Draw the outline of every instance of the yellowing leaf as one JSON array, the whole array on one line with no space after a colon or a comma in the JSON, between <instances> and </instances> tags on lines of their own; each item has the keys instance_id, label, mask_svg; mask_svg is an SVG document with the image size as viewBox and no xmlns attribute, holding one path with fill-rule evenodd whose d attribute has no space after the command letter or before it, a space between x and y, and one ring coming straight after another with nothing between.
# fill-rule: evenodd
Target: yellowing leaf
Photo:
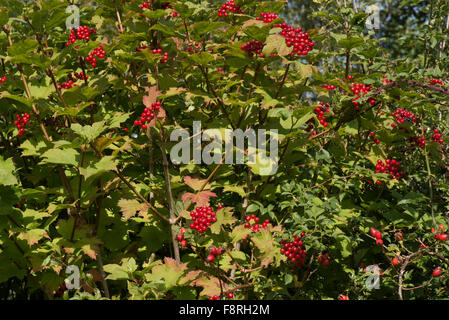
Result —
<instances>
[{"instance_id":1,"label":"yellowing leaf","mask_svg":"<svg viewBox=\"0 0 449 320\"><path fill-rule=\"evenodd\" d=\"M20 233L18 236L19 239L26 240L30 248L33 244L37 244L39 240L43 238L44 237L49 239L49 237L46 231L42 229L33 229Z\"/></svg>"},{"instance_id":2,"label":"yellowing leaf","mask_svg":"<svg viewBox=\"0 0 449 320\"><path fill-rule=\"evenodd\" d=\"M204 206L208 204L211 197L215 197L217 195L213 192L209 191L201 191L196 194L190 193L186 193L182 195L182 201L185 202L189 199L198 206Z\"/></svg>"},{"instance_id":3,"label":"yellowing leaf","mask_svg":"<svg viewBox=\"0 0 449 320\"><path fill-rule=\"evenodd\" d=\"M174 259L165 256L164 260L164 264L156 265L158 266L153 267L151 274L147 275L147 281L156 281L163 280L165 284L166 290L176 285L178 281L184 273L187 268L187 265L183 263L178 265Z\"/></svg>"},{"instance_id":4,"label":"yellowing leaf","mask_svg":"<svg viewBox=\"0 0 449 320\"><path fill-rule=\"evenodd\" d=\"M147 211L148 207L145 203L141 203L139 202L135 199L125 199L123 198L119 200L118 205L120 208L122 213L125 220L127 220L136 215L137 212Z\"/></svg>"}]
</instances>

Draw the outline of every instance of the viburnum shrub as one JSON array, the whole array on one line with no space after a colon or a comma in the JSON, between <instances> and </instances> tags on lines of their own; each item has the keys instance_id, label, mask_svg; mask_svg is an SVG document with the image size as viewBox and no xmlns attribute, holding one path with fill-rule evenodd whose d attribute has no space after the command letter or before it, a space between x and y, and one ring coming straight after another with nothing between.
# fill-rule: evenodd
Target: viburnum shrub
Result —
<instances>
[{"instance_id":1,"label":"viburnum shrub","mask_svg":"<svg viewBox=\"0 0 449 320\"><path fill-rule=\"evenodd\" d=\"M66 4L58 0L27 1L11 0L0 2L0 179L0 297L4 299L257 299L447 299L449 258L447 237L449 202L447 142L449 97L447 7L441 0L430 10L424 2L416 5L425 22L420 24L416 15L406 16L413 30L389 17L374 31L366 27L367 14L349 1L305 1L306 16L294 9L294 2L242 0L224 1L175 0L171 1L77 1L80 11L80 26L67 26ZM252 145L244 139L245 150L230 148L235 155L242 155L243 163L225 161L226 148L211 148L217 139L201 135L209 131L226 132L270 131L279 148L267 164L276 170L267 176L264 161L249 162L249 150L269 150L260 144ZM184 129L184 140L190 142L188 161L176 161L173 157L179 140L178 129ZM65 281L73 267L79 269L80 287L73 289ZM380 278L378 290L367 285L374 273ZM391 5L391 10L406 10L408 6Z\"/></svg>"}]
</instances>

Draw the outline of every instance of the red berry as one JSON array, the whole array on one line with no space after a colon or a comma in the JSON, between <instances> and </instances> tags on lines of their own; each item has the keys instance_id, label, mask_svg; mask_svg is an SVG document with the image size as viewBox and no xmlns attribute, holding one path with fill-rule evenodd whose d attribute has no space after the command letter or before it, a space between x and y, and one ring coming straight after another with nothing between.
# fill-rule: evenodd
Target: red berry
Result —
<instances>
[{"instance_id":1,"label":"red berry","mask_svg":"<svg viewBox=\"0 0 449 320\"><path fill-rule=\"evenodd\" d=\"M442 273L442 269L438 267L439 268L434 269L433 272L433 277L439 277L441 274Z\"/></svg>"}]
</instances>

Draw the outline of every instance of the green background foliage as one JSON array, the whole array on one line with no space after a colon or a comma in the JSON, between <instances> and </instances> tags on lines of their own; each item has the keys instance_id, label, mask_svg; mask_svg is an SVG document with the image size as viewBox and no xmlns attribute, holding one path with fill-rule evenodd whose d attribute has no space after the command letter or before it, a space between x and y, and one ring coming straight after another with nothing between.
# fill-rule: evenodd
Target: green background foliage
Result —
<instances>
[{"instance_id":1,"label":"green background foliage","mask_svg":"<svg viewBox=\"0 0 449 320\"><path fill-rule=\"evenodd\" d=\"M151 9L141 10L142 1L78 1L82 25L96 30L89 41L79 40L67 47L70 31L66 29L66 8L72 1L47 0L37 1L0 0L0 77L8 77L0 86L0 297L22 299L207 299L215 295L225 300L230 292L238 299L336 299L342 294L352 299L445 299L448 295L449 248L446 242L434 238L434 233L444 233L448 226L449 193L447 147L449 86L431 83L429 79L448 81L448 2L443 0L380 0L380 29L367 30L365 7L378 1L320 0L273 1L235 0L245 12L219 18L217 11L224 3L216 1L153 1ZM258 164L175 164L170 161L170 133L176 129L193 130L193 121L201 121L202 129L277 129L279 134L279 168L273 176L260 176ZM308 55L292 58L279 29L255 19L262 12L275 12L289 24L306 30L316 45ZM206 203L216 209L217 221L202 235L190 229L190 211ZM296 269L280 251L282 239L288 241L304 232L305 265ZM375 173L377 160L397 159L405 176L394 180L386 173ZM133 125L144 109L159 100L162 109L146 130ZM65 290L66 268L72 264L80 268L81 286L78 290ZM356 111L351 101L350 82L372 86ZM391 127L395 110L405 109L416 115L416 121L405 121L403 131ZM244 227L247 214L271 221L268 228L254 233ZM85 72L89 77L68 90L59 86L71 72ZM254 39L262 43L265 57L249 56L240 46ZM85 57L101 44L106 53L94 69L86 62ZM20 137L14 121L21 111L31 114L26 133ZM369 265L381 270L379 289L368 289ZM329 103L328 127L321 126L314 109ZM207 258L211 246L223 248L224 253L211 262ZM423 135L427 141L423 148L415 148L409 140ZM378 246L369 228L382 231L383 246ZM168 61L161 64L161 55L151 53L157 47L168 53ZM442 134L443 144L431 141L434 128ZM329 265L323 266L317 260L328 253ZM444 270L439 278L431 275L437 266ZM187 245L181 245L176 236L183 233ZM338 90L324 90L324 84L334 84ZM372 142L370 131L381 143Z\"/></svg>"}]
</instances>

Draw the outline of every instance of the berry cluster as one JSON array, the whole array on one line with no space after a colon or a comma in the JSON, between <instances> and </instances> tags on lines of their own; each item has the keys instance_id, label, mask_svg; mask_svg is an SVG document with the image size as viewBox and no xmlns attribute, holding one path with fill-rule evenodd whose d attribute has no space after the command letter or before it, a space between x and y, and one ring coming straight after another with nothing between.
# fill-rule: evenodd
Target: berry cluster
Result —
<instances>
[{"instance_id":1,"label":"berry cluster","mask_svg":"<svg viewBox=\"0 0 449 320\"><path fill-rule=\"evenodd\" d=\"M394 120L397 124L401 124L405 122L403 121L408 121L414 123L416 122L416 118L415 114L414 114L409 111L400 108L393 112L392 113L393 118L394 116ZM391 126L393 127L395 126L394 122Z\"/></svg>"},{"instance_id":2,"label":"berry cluster","mask_svg":"<svg viewBox=\"0 0 449 320\"><path fill-rule=\"evenodd\" d=\"M324 84L323 87L325 90L334 90L337 88L333 85Z\"/></svg>"},{"instance_id":3,"label":"berry cluster","mask_svg":"<svg viewBox=\"0 0 449 320\"><path fill-rule=\"evenodd\" d=\"M434 239L436 239L442 241L446 241L448 236L444 233L445 227L443 224L440 224L439 228L438 228L435 233L435 229L433 228L431 228L431 232L433 233Z\"/></svg>"},{"instance_id":4,"label":"berry cluster","mask_svg":"<svg viewBox=\"0 0 449 320\"><path fill-rule=\"evenodd\" d=\"M324 115L325 113L329 113L329 107L330 107L329 103L324 104L323 102L320 102L321 107L317 107L314 109L314 113L316 114L321 125L322 125L325 127L329 126L328 125L327 119Z\"/></svg>"},{"instance_id":5,"label":"berry cluster","mask_svg":"<svg viewBox=\"0 0 449 320\"><path fill-rule=\"evenodd\" d=\"M197 230L200 234L206 231L211 224L217 221L216 216L216 212L213 211L212 207L208 206L204 206L202 207L197 207L196 210L191 212L190 215L192 217L193 223L190 224L190 228L193 230ZM218 206L218 210L222 208L222 206Z\"/></svg>"},{"instance_id":6,"label":"berry cluster","mask_svg":"<svg viewBox=\"0 0 449 320\"><path fill-rule=\"evenodd\" d=\"M216 256L223 254L224 250L224 249L220 247L218 248L211 246L209 249L210 254L207 256L207 260L210 262L213 262Z\"/></svg>"},{"instance_id":7,"label":"berry cluster","mask_svg":"<svg viewBox=\"0 0 449 320\"><path fill-rule=\"evenodd\" d=\"M168 52L164 52L164 54L163 52L161 48L157 49L153 49L152 52L153 55L162 54L163 53L163 56L160 61L160 63L165 63L168 59Z\"/></svg>"},{"instance_id":8,"label":"berry cluster","mask_svg":"<svg viewBox=\"0 0 449 320\"><path fill-rule=\"evenodd\" d=\"M371 228L370 231L371 236L376 238L376 245L381 246L383 245L382 235L380 231L376 230L375 228Z\"/></svg>"},{"instance_id":9,"label":"berry cluster","mask_svg":"<svg viewBox=\"0 0 449 320\"><path fill-rule=\"evenodd\" d=\"M74 43L77 39L81 40L85 40L89 41L90 39L90 35L97 32L93 28L89 28L86 26L81 26L75 31L73 28L69 36L69 40L66 44L66 46L69 46Z\"/></svg>"},{"instance_id":10,"label":"berry cluster","mask_svg":"<svg viewBox=\"0 0 449 320\"><path fill-rule=\"evenodd\" d=\"M4 83L7 79L7 77L5 76L1 77L0 78L0 83Z\"/></svg>"},{"instance_id":11,"label":"berry cluster","mask_svg":"<svg viewBox=\"0 0 449 320\"><path fill-rule=\"evenodd\" d=\"M280 17L275 13L269 12L262 12L261 14L260 12L260 17L257 17L256 20L261 20L265 23L270 23L274 21L276 19Z\"/></svg>"},{"instance_id":12,"label":"berry cluster","mask_svg":"<svg viewBox=\"0 0 449 320\"><path fill-rule=\"evenodd\" d=\"M303 246L303 242L302 240L305 235L304 231L300 236L294 235L294 241L288 242L288 243L284 240L280 241L283 246L280 251L282 255L283 254L288 257L289 261L293 263L295 267L300 267L304 266L304 260L306 255L306 251Z\"/></svg>"},{"instance_id":13,"label":"berry cluster","mask_svg":"<svg viewBox=\"0 0 449 320\"><path fill-rule=\"evenodd\" d=\"M349 300L349 297L346 295L341 294L338 296L338 300L341 300L339 301L344 300Z\"/></svg>"},{"instance_id":14,"label":"berry cluster","mask_svg":"<svg viewBox=\"0 0 449 320\"><path fill-rule=\"evenodd\" d=\"M215 296L211 296L208 300L219 300L219 296L217 295L213 295Z\"/></svg>"},{"instance_id":15,"label":"berry cluster","mask_svg":"<svg viewBox=\"0 0 449 320\"><path fill-rule=\"evenodd\" d=\"M444 141L442 138L441 140L442 136L441 134L440 134L438 129L434 129L433 131L432 140L437 143L441 145L441 143L442 145Z\"/></svg>"},{"instance_id":16,"label":"berry cluster","mask_svg":"<svg viewBox=\"0 0 449 320\"><path fill-rule=\"evenodd\" d=\"M414 144L415 147L419 146L422 150L423 148L424 150L426 141L424 136L419 137L415 136L414 137L410 137L409 140L410 143Z\"/></svg>"},{"instance_id":17,"label":"berry cluster","mask_svg":"<svg viewBox=\"0 0 449 320\"><path fill-rule=\"evenodd\" d=\"M179 241L182 246L182 247L186 247L187 246L187 242L184 238L183 232L184 234L187 230L185 228L181 228L181 234L177 235L177 238L176 236L178 243Z\"/></svg>"},{"instance_id":18,"label":"berry cluster","mask_svg":"<svg viewBox=\"0 0 449 320\"><path fill-rule=\"evenodd\" d=\"M252 232L259 232L261 227L265 229L267 229L268 224L270 224L270 222L269 220L265 220L260 226L258 223L260 221L259 217L257 217L253 214L251 215L246 217L246 221L247 221L244 226L246 228L252 230ZM254 224L251 224L251 220L255 221L254 222Z\"/></svg>"},{"instance_id":19,"label":"berry cluster","mask_svg":"<svg viewBox=\"0 0 449 320\"><path fill-rule=\"evenodd\" d=\"M159 102L151 103L153 104L149 107L145 108L143 114L142 112L140 120L135 120L134 123L135 126L139 126L143 129L147 129L147 125L144 123L150 122L155 116L155 112L159 111L161 106L161 102L157 101Z\"/></svg>"},{"instance_id":20,"label":"berry cluster","mask_svg":"<svg viewBox=\"0 0 449 320\"><path fill-rule=\"evenodd\" d=\"M278 24L273 27L277 27L282 28L281 35L285 37L286 45L289 47L293 46L293 52L289 55L293 58L295 55L302 56L306 56L310 50L312 50L315 44L310 38L308 33L303 33L301 28L294 28L286 24L286 22L281 23L283 24Z\"/></svg>"},{"instance_id":21,"label":"berry cluster","mask_svg":"<svg viewBox=\"0 0 449 320\"><path fill-rule=\"evenodd\" d=\"M399 170L400 163L394 159L391 160L386 158L385 163L381 160L380 159L377 161L376 168L376 173L387 173L391 174L394 179L399 179L404 176L404 172L400 171Z\"/></svg>"},{"instance_id":22,"label":"berry cluster","mask_svg":"<svg viewBox=\"0 0 449 320\"><path fill-rule=\"evenodd\" d=\"M96 57L100 58L98 59L103 59L106 53L103 49L102 45L100 45L100 46L91 51L91 52L88 57L85 58L86 61L94 68L96 67L97 59Z\"/></svg>"},{"instance_id":23,"label":"berry cluster","mask_svg":"<svg viewBox=\"0 0 449 320\"><path fill-rule=\"evenodd\" d=\"M204 44L204 40L201 40L201 42L194 42L193 46L188 46L186 50L187 53L189 53L193 51L196 53L198 53L202 51L202 47ZM209 51L213 51L211 48Z\"/></svg>"},{"instance_id":24,"label":"berry cluster","mask_svg":"<svg viewBox=\"0 0 449 320\"><path fill-rule=\"evenodd\" d=\"M355 97L350 100L353 101L353 105L354 105L356 110L359 110L359 102L355 100L360 99L362 95L364 95L370 91L372 90L372 86L369 85L365 85L361 83L351 83L351 87L350 90L354 95ZM369 99L369 103L373 105L376 101L373 99Z\"/></svg>"},{"instance_id":25,"label":"berry cluster","mask_svg":"<svg viewBox=\"0 0 449 320\"><path fill-rule=\"evenodd\" d=\"M438 84L442 86L445 86L445 82L444 82L441 80L437 79L433 79L429 80L428 78L425 79L430 82L428 83L432 85L434 84Z\"/></svg>"},{"instance_id":26,"label":"berry cluster","mask_svg":"<svg viewBox=\"0 0 449 320\"><path fill-rule=\"evenodd\" d=\"M329 253L326 252L319 255L317 259L321 266L328 266L330 263L330 257Z\"/></svg>"},{"instance_id":27,"label":"berry cluster","mask_svg":"<svg viewBox=\"0 0 449 320\"><path fill-rule=\"evenodd\" d=\"M238 13L242 14L246 13L242 10L241 10L239 5L235 5L235 4L234 0L230 0L223 4L219 10L218 8L218 16L221 17L228 17L228 12Z\"/></svg>"},{"instance_id":28,"label":"berry cluster","mask_svg":"<svg viewBox=\"0 0 449 320\"><path fill-rule=\"evenodd\" d=\"M140 6L140 9L144 10L145 9L150 9L151 7L151 1L149 0L148 1L144 1Z\"/></svg>"},{"instance_id":29,"label":"berry cluster","mask_svg":"<svg viewBox=\"0 0 449 320\"><path fill-rule=\"evenodd\" d=\"M171 9L172 11L172 17L178 17L179 15L180 14L176 12L173 6L172 6L168 3L164 3L163 5L162 3L162 8L165 9Z\"/></svg>"},{"instance_id":30,"label":"berry cluster","mask_svg":"<svg viewBox=\"0 0 449 320\"><path fill-rule=\"evenodd\" d=\"M88 77L86 74L85 76L83 72L78 73L76 72L75 71L74 76L78 79L74 79L71 73L68 74L68 81L65 82L61 84L57 83L57 86L60 88L69 89L78 85L74 84L78 81L76 80L83 80L88 79Z\"/></svg>"},{"instance_id":31,"label":"berry cluster","mask_svg":"<svg viewBox=\"0 0 449 320\"><path fill-rule=\"evenodd\" d=\"M377 144L381 143L380 142L380 140L376 138L374 132L370 132L369 135L372 140Z\"/></svg>"},{"instance_id":32,"label":"berry cluster","mask_svg":"<svg viewBox=\"0 0 449 320\"><path fill-rule=\"evenodd\" d=\"M29 121L30 117L30 114L22 111L18 114L16 115L16 119L14 122L18 130L18 135L17 135L19 138L24 134L26 133L26 126Z\"/></svg>"},{"instance_id":33,"label":"berry cluster","mask_svg":"<svg viewBox=\"0 0 449 320\"><path fill-rule=\"evenodd\" d=\"M241 48L242 50L247 52L250 57L251 57L255 54L260 56L262 58L265 56L262 54L263 44L260 42L256 40L254 40L252 41L246 42Z\"/></svg>"},{"instance_id":34,"label":"berry cluster","mask_svg":"<svg viewBox=\"0 0 449 320\"><path fill-rule=\"evenodd\" d=\"M146 45L140 44L138 45L140 46L136 48L137 53L138 52L142 52L141 51L148 48Z\"/></svg>"},{"instance_id":35,"label":"berry cluster","mask_svg":"<svg viewBox=\"0 0 449 320\"><path fill-rule=\"evenodd\" d=\"M383 78L383 82L386 84L390 82L391 81L387 78L388 76L387 75L383 75L382 78Z\"/></svg>"}]
</instances>

